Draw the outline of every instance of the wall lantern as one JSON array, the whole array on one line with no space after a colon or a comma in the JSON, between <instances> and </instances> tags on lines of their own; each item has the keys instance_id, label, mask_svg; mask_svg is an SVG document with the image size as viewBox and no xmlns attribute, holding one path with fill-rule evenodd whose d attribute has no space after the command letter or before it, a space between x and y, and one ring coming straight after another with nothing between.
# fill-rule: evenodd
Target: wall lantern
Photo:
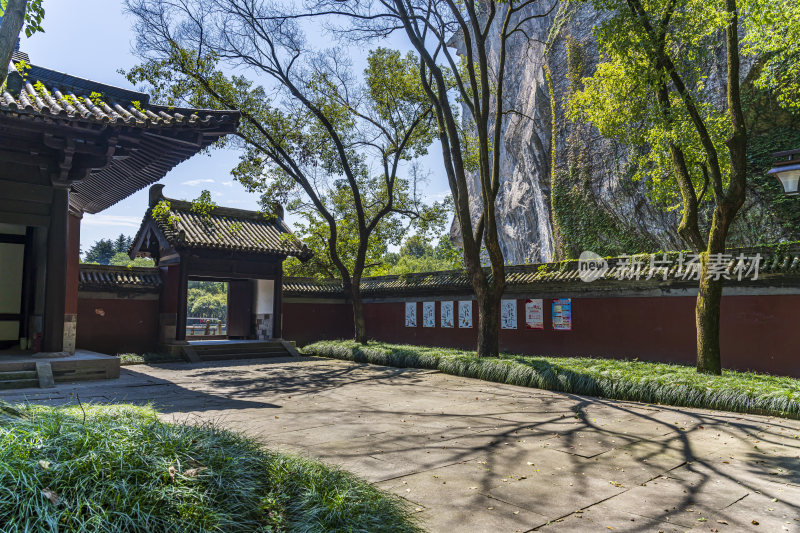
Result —
<instances>
[{"instance_id":1,"label":"wall lantern","mask_svg":"<svg viewBox=\"0 0 800 533\"><path fill-rule=\"evenodd\" d=\"M768 171L768 174L775 175L781 183L784 193L788 196L797 196L800 192L798 187L800 180L800 149L793 150L775 153L773 155L773 168Z\"/></svg>"}]
</instances>

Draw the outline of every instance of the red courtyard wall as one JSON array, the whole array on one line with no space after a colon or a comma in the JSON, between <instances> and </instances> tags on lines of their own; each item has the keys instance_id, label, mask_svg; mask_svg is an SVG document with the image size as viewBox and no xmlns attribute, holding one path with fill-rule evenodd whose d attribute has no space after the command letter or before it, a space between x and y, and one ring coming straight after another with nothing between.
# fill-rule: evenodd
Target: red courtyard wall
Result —
<instances>
[{"instance_id":1,"label":"red courtyard wall","mask_svg":"<svg viewBox=\"0 0 800 533\"><path fill-rule=\"evenodd\" d=\"M294 341L301 346L320 340L328 340L352 337L354 329L353 325L352 308L349 304L341 303L288 303L284 300L282 306L282 334L284 339Z\"/></svg>"},{"instance_id":2,"label":"red courtyard wall","mask_svg":"<svg viewBox=\"0 0 800 533\"><path fill-rule=\"evenodd\" d=\"M550 299L544 298L544 330L525 330L525 299L517 299L517 329L500 331L500 350L522 354L556 356L591 356L693 364L695 360L694 296L572 298L572 331L553 331ZM722 303L721 338L724 367L800 377L800 331L799 327L800 294L725 296ZM477 329L440 328L440 302L436 302L436 327L422 328L422 302L417 302L417 327L404 327L405 301L365 303L368 337L388 342L472 349L476 345ZM341 318L350 311L347 304L296 303L284 302L284 337L302 345L317 339L346 338L352 334L352 319L345 328ZM473 325L477 325L477 307L473 301Z\"/></svg>"},{"instance_id":3,"label":"red courtyard wall","mask_svg":"<svg viewBox=\"0 0 800 533\"><path fill-rule=\"evenodd\" d=\"M108 298L79 298L78 303L78 319L77 348L113 355L132 352L139 353L156 351L159 337L159 299Z\"/></svg>"}]
</instances>

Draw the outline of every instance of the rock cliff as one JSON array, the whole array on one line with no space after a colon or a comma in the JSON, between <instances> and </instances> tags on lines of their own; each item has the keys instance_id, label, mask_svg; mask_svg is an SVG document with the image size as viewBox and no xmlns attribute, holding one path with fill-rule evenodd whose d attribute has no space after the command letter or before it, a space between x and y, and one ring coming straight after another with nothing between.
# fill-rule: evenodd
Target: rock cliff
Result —
<instances>
[{"instance_id":1,"label":"rock cliff","mask_svg":"<svg viewBox=\"0 0 800 533\"><path fill-rule=\"evenodd\" d=\"M591 30L602 19L590 5L562 1L559 8L542 18L535 18L525 24L526 35L517 34L509 44L506 82L507 108L517 110L505 122L501 152L501 187L497 201L502 245L508 263L551 261L562 255L576 256L586 249L605 255L685 248L675 231L677 213L654 205L649 198L644 185L631 180L630 156L633 149L605 138L592 126L572 122L564 116L567 97L580 86L580 78L591 75L598 60L598 49ZM779 240L796 231L797 225L777 220L765 205L781 198L773 183L761 176L763 184L753 190L746 215L770 226L770 240ZM712 72L709 81L719 87L725 72ZM480 206L476 177L472 182L473 205ZM800 136L790 132L781 143L800 142ZM532 10L545 10L550 2L532 5ZM763 150L784 148L768 141ZM764 231L754 232L753 239L765 238ZM498 51L494 48L491 59L497 61Z\"/></svg>"}]
</instances>

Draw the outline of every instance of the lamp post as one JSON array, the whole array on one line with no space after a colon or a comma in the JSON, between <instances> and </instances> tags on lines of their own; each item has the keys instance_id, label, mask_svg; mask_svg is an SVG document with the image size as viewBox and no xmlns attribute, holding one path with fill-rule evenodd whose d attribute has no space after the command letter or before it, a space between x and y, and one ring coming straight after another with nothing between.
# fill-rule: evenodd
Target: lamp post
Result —
<instances>
[{"instance_id":1,"label":"lamp post","mask_svg":"<svg viewBox=\"0 0 800 533\"><path fill-rule=\"evenodd\" d=\"M797 196L800 192L799 188L800 180L800 149L786 151L773 153L773 168L768 171L768 174L775 175L781 184L784 192L787 196Z\"/></svg>"}]
</instances>

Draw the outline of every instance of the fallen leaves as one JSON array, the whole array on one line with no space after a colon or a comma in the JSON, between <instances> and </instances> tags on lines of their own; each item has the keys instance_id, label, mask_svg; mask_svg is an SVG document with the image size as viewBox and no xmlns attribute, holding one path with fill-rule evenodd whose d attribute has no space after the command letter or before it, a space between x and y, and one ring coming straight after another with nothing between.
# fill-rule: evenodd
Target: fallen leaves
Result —
<instances>
[{"instance_id":1,"label":"fallen leaves","mask_svg":"<svg viewBox=\"0 0 800 533\"><path fill-rule=\"evenodd\" d=\"M59 495L53 490L49 488L45 488L40 493L46 498L54 505L58 505L59 501Z\"/></svg>"},{"instance_id":2,"label":"fallen leaves","mask_svg":"<svg viewBox=\"0 0 800 533\"><path fill-rule=\"evenodd\" d=\"M200 467L196 468L192 468L185 471L181 474L185 477L196 477L201 473L208 469L205 467Z\"/></svg>"}]
</instances>

